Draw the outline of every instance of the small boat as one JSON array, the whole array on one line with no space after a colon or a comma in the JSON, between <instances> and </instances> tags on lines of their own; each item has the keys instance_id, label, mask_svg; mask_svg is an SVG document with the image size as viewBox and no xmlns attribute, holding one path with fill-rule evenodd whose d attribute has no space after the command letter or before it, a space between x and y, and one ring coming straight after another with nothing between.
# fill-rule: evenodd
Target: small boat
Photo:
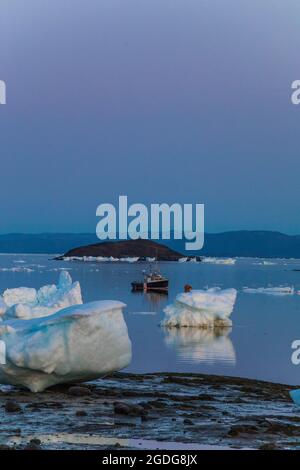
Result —
<instances>
[{"instance_id":1,"label":"small boat","mask_svg":"<svg viewBox=\"0 0 300 470\"><path fill-rule=\"evenodd\" d=\"M149 272L144 274L144 281L135 281L131 283L132 291L156 292L161 293L168 293L168 288L169 280L160 273L159 268L157 261L156 260L155 270L150 269Z\"/></svg>"},{"instance_id":2,"label":"small boat","mask_svg":"<svg viewBox=\"0 0 300 470\"><path fill-rule=\"evenodd\" d=\"M157 273L153 272L153 273L146 274L143 281L135 281L131 283L133 292L134 291L142 291L146 292L150 291L163 292L168 292L168 283L169 283L168 279L163 276L159 273Z\"/></svg>"}]
</instances>

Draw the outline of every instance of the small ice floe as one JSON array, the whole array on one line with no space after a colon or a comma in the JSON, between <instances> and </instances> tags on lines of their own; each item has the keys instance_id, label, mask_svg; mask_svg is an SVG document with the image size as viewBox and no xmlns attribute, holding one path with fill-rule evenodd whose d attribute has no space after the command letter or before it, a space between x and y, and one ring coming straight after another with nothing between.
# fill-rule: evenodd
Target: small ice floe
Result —
<instances>
[{"instance_id":1,"label":"small ice floe","mask_svg":"<svg viewBox=\"0 0 300 470\"><path fill-rule=\"evenodd\" d=\"M155 262L156 260L156 258L154 257L146 257L146 261L149 262Z\"/></svg>"},{"instance_id":2,"label":"small ice floe","mask_svg":"<svg viewBox=\"0 0 300 470\"><path fill-rule=\"evenodd\" d=\"M244 287L243 290L244 293L257 294L265 294L281 296L288 295L293 295L295 292L294 287L286 287L280 286L278 287L271 287L263 288L265 287L256 288L252 288Z\"/></svg>"},{"instance_id":3,"label":"small ice floe","mask_svg":"<svg viewBox=\"0 0 300 470\"><path fill-rule=\"evenodd\" d=\"M198 327L203 328L228 327L233 324L229 317L232 312L235 302L237 294L236 289L221 289L216 287L205 290L193 290L177 295L175 302L164 309L166 316L161 325L165 327Z\"/></svg>"},{"instance_id":4,"label":"small ice floe","mask_svg":"<svg viewBox=\"0 0 300 470\"><path fill-rule=\"evenodd\" d=\"M26 387L34 392L40 392L53 384L92 380L127 366L131 360L131 345L126 324L124 320L122 310L126 305L117 301L99 301L86 304L71 306L47 317L24 320L7 320L0 323L0 340L6 345L6 363L0 366L0 383ZM28 298L33 299L33 292L27 292ZM43 294L47 296L45 290Z\"/></svg>"},{"instance_id":5,"label":"small ice floe","mask_svg":"<svg viewBox=\"0 0 300 470\"><path fill-rule=\"evenodd\" d=\"M125 258L120 258L120 261L123 262L134 263L138 261L139 261L139 257L123 257Z\"/></svg>"},{"instance_id":6,"label":"small ice floe","mask_svg":"<svg viewBox=\"0 0 300 470\"><path fill-rule=\"evenodd\" d=\"M220 265L233 265L236 263L236 259L234 258L225 258L207 257L203 257L201 261L205 263L208 263Z\"/></svg>"},{"instance_id":7,"label":"small ice floe","mask_svg":"<svg viewBox=\"0 0 300 470\"><path fill-rule=\"evenodd\" d=\"M194 258L190 258L189 261L189 262L193 263L197 263L198 262L197 257L192 257Z\"/></svg>"},{"instance_id":8,"label":"small ice floe","mask_svg":"<svg viewBox=\"0 0 300 470\"><path fill-rule=\"evenodd\" d=\"M276 263L272 261L263 260L263 265L265 266L269 266L276 265Z\"/></svg>"},{"instance_id":9,"label":"small ice floe","mask_svg":"<svg viewBox=\"0 0 300 470\"><path fill-rule=\"evenodd\" d=\"M188 258L186 257L181 257L183 258L179 258L178 261L179 263L183 263L187 262Z\"/></svg>"},{"instance_id":10,"label":"small ice floe","mask_svg":"<svg viewBox=\"0 0 300 470\"><path fill-rule=\"evenodd\" d=\"M48 316L62 309L73 305L82 304L81 288L79 282L73 282L70 274L66 271L61 271L58 285L46 285L37 290L33 288L23 287L5 290L3 294L0 298L2 309L0 308L5 319L12 318L28 319Z\"/></svg>"},{"instance_id":11,"label":"small ice floe","mask_svg":"<svg viewBox=\"0 0 300 470\"><path fill-rule=\"evenodd\" d=\"M196 363L207 363L211 364L218 363L225 363L229 365L234 365L236 361L236 356L234 347L229 337L232 328L221 328L209 329L187 327L185 328L165 328L165 343L169 346L175 349L181 360Z\"/></svg>"},{"instance_id":12,"label":"small ice floe","mask_svg":"<svg viewBox=\"0 0 300 470\"><path fill-rule=\"evenodd\" d=\"M5 272L22 272L31 273L35 270L27 267L20 266L18 267L4 268L0 268L0 271Z\"/></svg>"}]
</instances>

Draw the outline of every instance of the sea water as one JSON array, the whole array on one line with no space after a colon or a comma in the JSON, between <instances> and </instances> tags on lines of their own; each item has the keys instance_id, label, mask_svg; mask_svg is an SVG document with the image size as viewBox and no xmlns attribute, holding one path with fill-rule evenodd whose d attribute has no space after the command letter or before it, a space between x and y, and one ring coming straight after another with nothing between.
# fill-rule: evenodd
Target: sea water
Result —
<instances>
[{"instance_id":1,"label":"sea water","mask_svg":"<svg viewBox=\"0 0 300 470\"><path fill-rule=\"evenodd\" d=\"M154 372L173 372L202 373L239 376L292 384L300 384L300 365L294 365L291 359L293 351L291 346L294 340L300 339L300 297L297 293L300 287L300 260L268 260L267 264L260 259L246 258L238 259L234 265L225 265L205 263L190 263L160 262L161 273L169 278L169 295L131 292L131 281L140 279L143 275L142 271L148 268L146 263L125 263L67 262L54 260L52 255L38 255L2 254L0 258L0 293L7 288L24 286L37 288L48 283L56 283L61 269L68 269L74 281L78 280L81 284L84 302L99 300L119 300L126 303L125 316L133 346L133 361L126 371L139 373ZM187 282L197 289L209 287L234 288L238 290L237 298L231 318L233 322L232 329L214 331L194 328L164 329L158 325L164 316L163 310L166 305L171 303ZM248 293L243 291L244 286L253 289L279 286L294 287L296 292L292 295L277 295L265 293Z\"/></svg>"}]
</instances>

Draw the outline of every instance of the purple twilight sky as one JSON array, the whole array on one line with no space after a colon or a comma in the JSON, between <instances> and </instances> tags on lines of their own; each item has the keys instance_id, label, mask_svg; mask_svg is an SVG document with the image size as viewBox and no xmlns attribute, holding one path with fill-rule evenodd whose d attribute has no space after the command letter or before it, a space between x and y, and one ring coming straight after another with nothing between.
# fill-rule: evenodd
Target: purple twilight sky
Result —
<instances>
[{"instance_id":1,"label":"purple twilight sky","mask_svg":"<svg viewBox=\"0 0 300 470\"><path fill-rule=\"evenodd\" d=\"M206 230L211 232L235 229L270 229L300 234L299 157L300 108L291 104L291 82L300 78L299 54L300 48L300 2L296 0L66 0L2 0L0 7L0 79L7 83L7 105L0 106L1 166L0 204L1 216L0 232L94 231L96 224L95 210L98 204L105 202L115 203L119 194L129 195L129 202L205 203L206 207Z\"/></svg>"}]
</instances>

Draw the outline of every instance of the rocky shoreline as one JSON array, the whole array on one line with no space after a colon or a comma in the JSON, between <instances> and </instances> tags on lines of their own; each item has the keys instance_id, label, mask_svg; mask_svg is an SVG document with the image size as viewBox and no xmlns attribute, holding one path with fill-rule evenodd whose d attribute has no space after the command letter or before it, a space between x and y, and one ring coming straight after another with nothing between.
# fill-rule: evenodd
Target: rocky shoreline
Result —
<instances>
[{"instance_id":1,"label":"rocky shoreline","mask_svg":"<svg viewBox=\"0 0 300 470\"><path fill-rule=\"evenodd\" d=\"M300 449L300 408L293 404L289 396L289 391L296 387L240 378L195 374L164 373L150 374L135 374L117 373L109 377L91 383L68 386L57 386L36 395L28 391L6 386L0 388L0 414L1 418L0 449L108 449L112 448L137 449L183 449L210 448Z\"/></svg>"}]
</instances>

